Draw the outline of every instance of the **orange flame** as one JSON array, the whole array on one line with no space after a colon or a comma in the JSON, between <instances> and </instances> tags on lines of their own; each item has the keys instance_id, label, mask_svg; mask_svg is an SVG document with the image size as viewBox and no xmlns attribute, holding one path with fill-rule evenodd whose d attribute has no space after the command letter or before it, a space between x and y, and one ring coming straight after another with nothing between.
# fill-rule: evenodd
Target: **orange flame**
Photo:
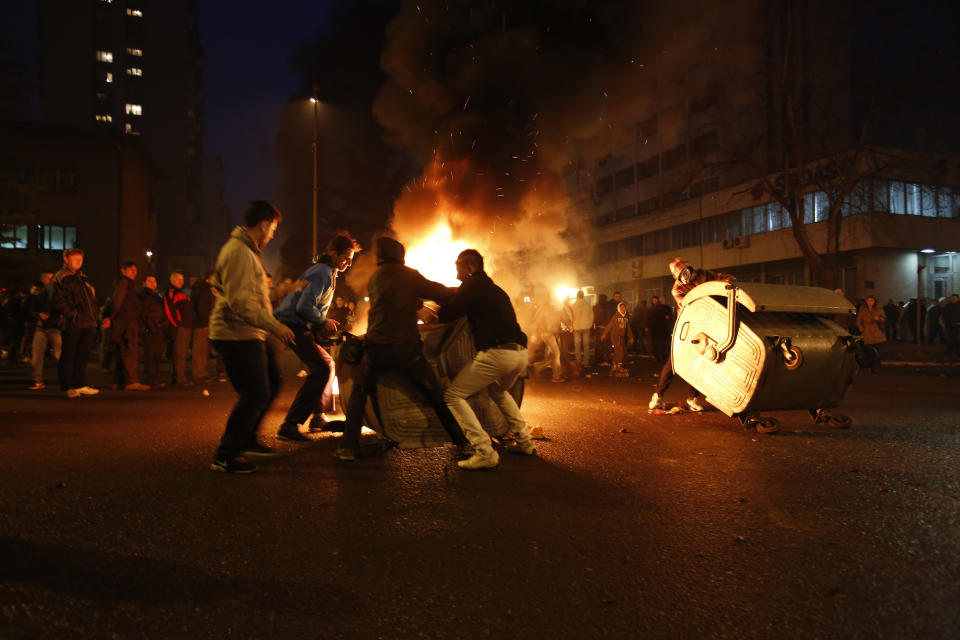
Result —
<instances>
[{"instance_id":1,"label":"orange flame","mask_svg":"<svg viewBox=\"0 0 960 640\"><path fill-rule=\"evenodd\" d=\"M451 287L455 287L459 285L456 275L456 259L459 253L470 246L466 242L452 240L452 229L444 222L440 222L420 240L407 249L405 261L407 265L419 271L427 278Z\"/></svg>"}]
</instances>

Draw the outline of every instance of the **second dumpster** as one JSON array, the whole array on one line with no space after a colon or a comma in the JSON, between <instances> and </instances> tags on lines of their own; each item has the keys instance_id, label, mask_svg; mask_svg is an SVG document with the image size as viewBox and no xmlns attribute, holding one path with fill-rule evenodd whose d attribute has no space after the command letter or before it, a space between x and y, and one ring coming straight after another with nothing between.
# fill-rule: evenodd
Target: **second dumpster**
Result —
<instances>
[{"instance_id":1,"label":"second dumpster","mask_svg":"<svg viewBox=\"0 0 960 640\"><path fill-rule=\"evenodd\" d=\"M724 413L766 433L777 431L778 421L759 415L762 411L806 409L816 421L840 428L852 424L847 416L831 415L827 410L840 404L858 372L860 364L868 360L861 338L853 336L831 318L853 314L854 306L842 296L825 288L748 283L706 282L686 294L671 340L674 371L706 396L707 401Z\"/></svg>"}]
</instances>

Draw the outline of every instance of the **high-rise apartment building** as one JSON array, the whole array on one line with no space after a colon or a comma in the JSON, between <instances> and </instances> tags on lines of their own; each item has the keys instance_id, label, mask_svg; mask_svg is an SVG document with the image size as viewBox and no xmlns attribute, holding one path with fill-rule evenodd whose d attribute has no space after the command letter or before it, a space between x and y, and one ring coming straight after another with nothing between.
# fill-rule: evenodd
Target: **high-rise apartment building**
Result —
<instances>
[{"instance_id":1,"label":"high-rise apartment building","mask_svg":"<svg viewBox=\"0 0 960 640\"><path fill-rule=\"evenodd\" d=\"M160 271L178 268L199 276L204 266L204 243L202 220L203 135L202 52L197 30L197 9L195 0L42 0L40 15L40 57L39 74L41 119L45 122L70 126L125 138L137 146L159 169L160 179L151 206L157 211L158 245L152 249Z\"/></svg>"}]
</instances>

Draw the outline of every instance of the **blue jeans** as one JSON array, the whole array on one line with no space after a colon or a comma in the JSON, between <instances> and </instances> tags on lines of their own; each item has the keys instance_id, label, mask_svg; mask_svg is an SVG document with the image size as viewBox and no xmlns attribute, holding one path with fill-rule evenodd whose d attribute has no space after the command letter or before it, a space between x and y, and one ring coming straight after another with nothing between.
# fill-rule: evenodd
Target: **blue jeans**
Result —
<instances>
[{"instance_id":1,"label":"blue jeans","mask_svg":"<svg viewBox=\"0 0 960 640\"><path fill-rule=\"evenodd\" d=\"M459 446L469 444L463 431L444 400L444 393L440 381L422 353L422 346L418 343L394 345L365 345L363 360L358 369L346 411L346 420L340 447L356 450L360 442L363 415L367 397L375 392L378 379L385 372L390 370L403 374L426 396L452 441Z\"/></svg>"},{"instance_id":2,"label":"blue jeans","mask_svg":"<svg viewBox=\"0 0 960 640\"><path fill-rule=\"evenodd\" d=\"M324 411L333 411L333 382L335 367L333 359L324 349L317 344L313 333L305 328L295 329L295 341L293 349L307 369L308 374L289 409L279 431L298 431L297 425L304 423L311 414L318 414Z\"/></svg>"},{"instance_id":3,"label":"blue jeans","mask_svg":"<svg viewBox=\"0 0 960 640\"><path fill-rule=\"evenodd\" d=\"M239 397L227 420L225 431L215 454L215 458L230 459L240 455L243 450L256 442L257 432L260 423L279 390L281 378L275 355L262 340L233 341L229 340L214 340L213 344L223 360L227 375Z\"/></svg>"}]
</instances>

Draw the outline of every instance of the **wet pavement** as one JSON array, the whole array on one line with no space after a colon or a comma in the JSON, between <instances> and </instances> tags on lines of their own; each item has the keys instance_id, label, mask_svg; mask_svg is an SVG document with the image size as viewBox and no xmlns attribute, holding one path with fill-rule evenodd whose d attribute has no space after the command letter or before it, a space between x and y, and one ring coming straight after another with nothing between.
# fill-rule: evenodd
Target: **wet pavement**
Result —
<instances>
[{"instance_id":1,"label":"wet pavement","mask_svg":"<svg viewBox=\"0 0 960 640\"><path fill-rule=\"evenodd\" d=\"M546 434L534 459L504 454L496 471L461 472L452 448L398 451L345 464L333 459L334 437L321 437L307 446L276 442L273 435L297 387L295 362L285 357L286 386L265 421L264 442L283 451L250 477L215 475L207 466L234 397L228 383L137 393L105 390L100 396L67 400L54 391L29 392L26 367L0 366L0 620L1 638L801 638L953 638L960 621L960 372L950 368L896 368L861 374L843 406L856 425L844 431L813 423L804 412L777 412L782 432L763 436L718 413L649 416L645 407L654 383L652 362L641 361L627 380L599 376L557 384L534 380L528 387L523 413ZM683 398L679 380L666 398L675 404Z\"/></svg>"}]
</instances>

